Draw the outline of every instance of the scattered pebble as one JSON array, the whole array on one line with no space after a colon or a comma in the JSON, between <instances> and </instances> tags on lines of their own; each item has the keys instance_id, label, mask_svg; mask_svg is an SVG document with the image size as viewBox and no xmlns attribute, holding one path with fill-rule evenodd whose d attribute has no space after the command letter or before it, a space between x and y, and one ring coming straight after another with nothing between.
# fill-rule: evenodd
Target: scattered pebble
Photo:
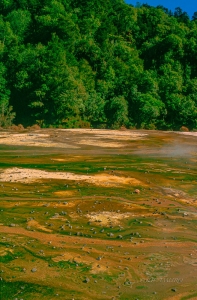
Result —
<instances>
[{"instance_id":1,"label":"scattered pebble","mask_svg":"<svg viewBox=\"0 0 197 300\"><path fill-rule=\"evenodd\" d=\"M86 283L90 282L90 280L87 276L84 281Z\"/></svg>"},{"instance_id":2,"label":"scattered pebble","mask_svg":"<svg viewBox=\"0 0 197 300\"><path fill-rule=\"evenodd\" d=\"M140 190L139 189L135 189L134 193L135 192L137 194L141 193L140 192Z\"/></svg>"},{"instance_id":3,"label":"scattered pebble","mask_svg":"<svg viewBox=\"0 0 197 300\"><path fill-rule=\"evenodd\" d=\"M34 273L35 272L37 272L37 270L38 269L34 268L30 271Z\"/></svg>"}]
</instances>

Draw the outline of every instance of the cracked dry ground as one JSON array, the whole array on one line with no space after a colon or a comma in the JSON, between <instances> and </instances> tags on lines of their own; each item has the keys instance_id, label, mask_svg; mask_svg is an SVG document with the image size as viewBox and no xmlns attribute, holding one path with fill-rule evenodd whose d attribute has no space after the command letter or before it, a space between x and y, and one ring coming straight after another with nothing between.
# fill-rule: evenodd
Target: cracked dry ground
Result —
<instances>
[{"instance_id":1,"label":"cracked dry ground","mask_svg":"<svg viewBox=\"0 0 197 300\"><path fill-rule=\"evenodd\" d=\"M38 131L27 131L16 133L5 131L0 132L0 204L1 214L0 225L1 299L45 299L49 300L56 299L80 300L89 299L159 299L197 299L197 143L197 137L195 133L188 135L170 132L143 131L80 130L43 129Z\"/></svg>"}]
</instances>

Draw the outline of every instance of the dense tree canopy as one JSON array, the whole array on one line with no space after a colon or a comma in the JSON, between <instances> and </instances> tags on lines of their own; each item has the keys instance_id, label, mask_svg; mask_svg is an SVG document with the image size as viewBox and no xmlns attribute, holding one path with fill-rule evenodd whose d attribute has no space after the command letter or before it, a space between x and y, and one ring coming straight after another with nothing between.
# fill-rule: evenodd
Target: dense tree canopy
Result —
<instances>
[{"instance_id":1,"label":"dense tree canopy","mask_svg":"<svg viewBox=\"0 0 197 300\"><path fill-rule=\"evenodd\" d=\"M197 11L193 15L192 20L178 7L173 13L162 6L154 7L146 5L139 5L135 7L125 4L123 0L92 0L88 1L80 0L2 0L0 6L0 126L9 125L12 120L17 124L21 123L26 126L37 123L45 127L50 125L67 127L88 126L99 126L115 128L123 125L127 127L169 129L178 129L182 126L186 126L191 129L197 129Z\"/></svg>"}]
</instances>

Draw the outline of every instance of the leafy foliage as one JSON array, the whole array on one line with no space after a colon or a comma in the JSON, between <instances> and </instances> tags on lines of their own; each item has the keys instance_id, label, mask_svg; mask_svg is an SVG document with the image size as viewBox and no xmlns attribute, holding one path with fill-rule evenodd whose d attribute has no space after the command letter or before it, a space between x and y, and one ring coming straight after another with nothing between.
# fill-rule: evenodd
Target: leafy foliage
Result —
<instances>
[{"instance_id":1,"label":"leafy foliage","mask_svg":"<svg viewBox=\"0 0 197 300\"><path fill-rule=\"evenodd\" d=\"M195 11L191 21L188 16L180 7L176 8L174 13L162 6L154 7L139 4L135 7L126 4L121 0L93 0L89 1L67 0L31 0L3 1L0 10L0 126L10 126L13 120L26 126L37 123L43 126L61 126L65 127L86 126L106 126L114 128L122 126L142 128L175 129L185 126L191 129L197 128L197 42L197 16Z\"/></svg>"}]
</instances>

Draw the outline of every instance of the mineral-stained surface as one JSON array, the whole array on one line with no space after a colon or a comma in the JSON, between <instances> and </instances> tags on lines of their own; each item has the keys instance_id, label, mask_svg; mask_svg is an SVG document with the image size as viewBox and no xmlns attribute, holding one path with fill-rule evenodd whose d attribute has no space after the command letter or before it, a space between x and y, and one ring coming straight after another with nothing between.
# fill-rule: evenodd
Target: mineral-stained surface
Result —
<instances>
[{"instance_id":1,"label":"mineral-stained surface","mask_svg":"<svg viewBox=\"0 0 197 300\"><path fill-rule=\"evenodd\" d=\"M44 299L48 300L59 299L69 300L146 299L197 299L197 133L151 131L75 129L43 129L35 131L26 130L22 132L0 131L0 254L1 300L24 299Z\"/></svg>"}]
</instances>

